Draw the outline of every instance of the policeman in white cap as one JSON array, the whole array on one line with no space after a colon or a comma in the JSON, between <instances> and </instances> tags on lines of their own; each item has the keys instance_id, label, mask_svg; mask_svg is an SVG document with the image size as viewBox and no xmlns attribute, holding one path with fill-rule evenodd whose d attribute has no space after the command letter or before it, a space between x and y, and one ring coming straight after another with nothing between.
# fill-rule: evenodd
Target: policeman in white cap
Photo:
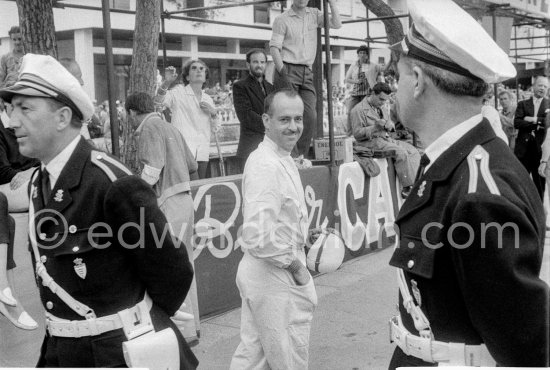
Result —
<instances>
[{"instance_id":1,"label":"policeman in white cap","mask_svg":"<svg viewBox=\"0 0 550 370\"><path fill-rule=\"evenodd\" d=\"M397 218L400 242L389 263L398 268L400 315L390 320L391 340L397 344L389 369L405 366L548 366L549 287L539 278L545 229L544 212L536 190L526 171L504 142L496 136L488 121L481 116L479 108L488 85L514 77L516 72L508 57L493 41L477 22L451 0L412 0L408 2L413 25L403 41L395 47L400 51L398 102L403 123L414 130L427 145L416 182Z\"/></svg>"},{"instance_id":2,"label":"policeman in white cap","mask_svg":"<svg viewBox=\"0 0 550 370\"><path fill-rule=\"evenodd\" d=\"M147 183L132 174L124 165L104 153L95 151L79 134L81 123L93 114L93 105L77 80L63 66L50 56L27 54L23 59L18 80L12 87L0 90L0 97L13 105L10 124L14 128L21 154L41 160L41 168L31 177L29 215L29 233L41 299L45 309L47 330L38 365L42 367L119 367L127 365L121 345L134 334L171 328L175 334L172 340L174 351L164 359L182 369L196 369L197 361L170 318L182 304L192 281L193 273L185 248L174 244L171 238L159 238L154 232L161 232L167 227L166 220L158 207L155 194Z\"/></svg>"}]
</instances>

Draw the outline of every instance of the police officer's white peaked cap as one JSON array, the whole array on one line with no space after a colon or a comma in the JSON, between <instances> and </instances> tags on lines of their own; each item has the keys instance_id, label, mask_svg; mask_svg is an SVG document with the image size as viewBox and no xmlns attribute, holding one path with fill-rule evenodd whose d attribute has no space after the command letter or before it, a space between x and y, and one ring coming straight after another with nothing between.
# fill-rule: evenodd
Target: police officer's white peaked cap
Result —
<instances>
[{"instance_id":1,"label":"police officer's white peaked cap","mask_svg":"<svg viewBox=\"0 0 550 370\"><path fill-rule=\"evenodd\" d=\"M88 120L94 112L94 108L91 100L81 86L78 80L69 72L56 60L52 57L47 55L38 55L29 53L23 57L17 82L13 86L0 90L0 97L9 103L14 95L20 95L53 98L70 107L82 121Z\"/></svg>"},{"instance_id":2,"label":"police officer's white peaked cap","mask_svg":"<svg viewBox=\"0 0 550 370\"><path fill-rule=\"evenodd\" d=\"M459 6L451 0L408 0L408 8L413 21L413 25L401 43L394 45L391 49L397 49L410 57L465 76L478 78L488 83L497 83L515 77L516 71L508 56L494 41L477 21Z\"/></svg>"}]
</instances>

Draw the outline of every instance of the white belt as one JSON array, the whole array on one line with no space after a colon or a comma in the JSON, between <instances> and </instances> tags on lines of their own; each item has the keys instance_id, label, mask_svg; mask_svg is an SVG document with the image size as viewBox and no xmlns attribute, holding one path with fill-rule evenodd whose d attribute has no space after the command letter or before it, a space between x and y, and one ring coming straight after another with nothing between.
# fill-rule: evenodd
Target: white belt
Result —
<instances>
[{"instance_id":1,"label":"white belt","mask_svg":"<svg viewBox=\"0 0 550 370\"><path fill-rule=\"evenodd\" d=\"M434 340L413 335L404 327L399 316L395 316L390 321L390 341L395 343L402 349L405 354L433 363L437 362L451 365L464 366L496 366L496 361L494 360L484 344L478 345L466 345L462 343L448 343Z\"/></svg>"},{"instance_id":2,"label":"white belt","mask_svg":"<svg viewBox=\"0 0 550 370\"><path fill-rule=\"evenodd\" d=\"M75 338L99 335L111 331L123 328L125 320L123 316L132 315L129 317L141 317L141 315L135 316L134 315L151 309L153 301L146 293L143 300L131 308L111 315L83 320L76 320L72 321L59 318L47 313L46 316L46 325L48 333L52 336L61 337L68 337Z\"/></svg>"}]
</instances>

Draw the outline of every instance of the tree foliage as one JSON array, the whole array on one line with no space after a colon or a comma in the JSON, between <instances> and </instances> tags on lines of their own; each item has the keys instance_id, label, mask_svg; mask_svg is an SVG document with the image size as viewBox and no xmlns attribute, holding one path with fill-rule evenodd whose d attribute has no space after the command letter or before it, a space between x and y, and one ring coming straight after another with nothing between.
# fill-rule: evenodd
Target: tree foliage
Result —
<instances>
[{"instance_id":1,"label":"tree foliage","mask_svg":"<svg viewBox=\"0 0 550 370\"><path fill-rule=\"evenodd\" d=\"M53 13L52 7L54 3L52 0L16 0L19 17L19 23L23 43L24 53L29 53L50 55L57 59L57 46Z\"/></svg>"}]
</instances>

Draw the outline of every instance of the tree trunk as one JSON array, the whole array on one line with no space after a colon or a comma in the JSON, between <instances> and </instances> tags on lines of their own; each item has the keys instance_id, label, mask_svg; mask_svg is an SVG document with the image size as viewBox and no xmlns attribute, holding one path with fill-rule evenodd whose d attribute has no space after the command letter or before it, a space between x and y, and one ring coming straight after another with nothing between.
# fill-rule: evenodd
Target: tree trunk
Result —
<instances>
[{"instance_id":1,"label":"tree trunk","mask_svg":"<svg viewBox=\"0 0 550 370\"><path fill-rule=\"evenodd\" d=\"M52 0L16 0L19 16L19 22L24 49L24 53L29 53L50 55L57 59L57 47L52 6L53 4Z\"/></svg>"},{"instance_id":2,"label":"tree trunk","mask_svg":"<svg viewBox=\"0 0 550 370\"><path fill-rule=\"evenodd\" d=\"M136 14L133 47L133 55L130 69L129 94L137 92L145 92L153 97L155 93L155 88L159 40L160 20L160 0L141 0L136 2ZM136 145L133 138L135 130L126 119L123 123L124 129L123 139L124 145L121 155L126 165L136 172L140 168L136 158L137 150Z\"/></svg>"},{"instance_id":3,"label":"tree trunk","mask_svg":"<svg viewBox=\"0 0 550 370\"><path fill-rule=\"evenodd\" d=\"M140 92L145 92L153 96L155 92L156 73L158 53L160 22L160 0L144 0L136 2L136 15L133 46L133 56L130 70L129 93Z\"/></svg>"},{"instance_id":4,"label":"tree trunk","mask_svg":"<svg viewBox=\"0 0 550 370\"><path fill-rule=\"evenodd\" d=\"M402 24L398 17L391 19L387 19L381 20L384 24L389 45L395 44L403 39L404 35ZM378 17L393 16L395 14L389 5L388 5L381 0L361 0L365 7ZM388 65L387 69L397 71L396 62L397 64L397 58L394 51L392 51L391 59Z\"/></svg>"}]
</instances>

